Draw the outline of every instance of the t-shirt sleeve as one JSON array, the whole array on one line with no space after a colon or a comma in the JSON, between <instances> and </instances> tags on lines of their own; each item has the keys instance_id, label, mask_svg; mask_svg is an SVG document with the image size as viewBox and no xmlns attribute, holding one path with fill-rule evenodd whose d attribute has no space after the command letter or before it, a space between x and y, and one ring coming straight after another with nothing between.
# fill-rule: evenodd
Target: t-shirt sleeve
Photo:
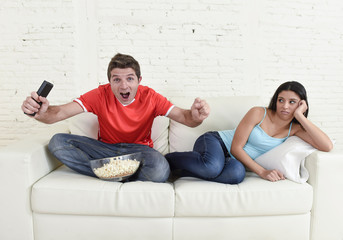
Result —
<instances>
[{"instance_id":1,"label":"t-shirt sleeve","mask_svg":"<svg viewBox=\"0 0 343 240\"><path fill-rule=\"evenodd\" d=\"M95 114L97 114L98 107L101 102L101 94L99 88L95 89L94 89L82 95L78 98L77 98L73 101L76 102L83 108L85 112L91 112Z\"/></svg>"},{"instance_id":2,"label":"t-shirt sleeve","mask_svg":"<svg viewBox=\"0 0 343 240\"><path fill-rule=\"evenodd\" d=\"M156 115L159 116L168 116L169 113L174 106L167 98L156 92L155 91L154 98L155 98L154 100L156 104Z\"/></svg>"}]
</instances>

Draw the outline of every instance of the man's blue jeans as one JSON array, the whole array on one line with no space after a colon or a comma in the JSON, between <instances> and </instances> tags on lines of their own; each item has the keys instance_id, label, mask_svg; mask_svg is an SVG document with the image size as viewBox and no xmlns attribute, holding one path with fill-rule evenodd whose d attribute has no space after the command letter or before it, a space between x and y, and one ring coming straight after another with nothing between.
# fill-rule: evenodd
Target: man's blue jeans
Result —
<instances>
[{"instance_id":1,"label":"man's blue jeans","mask_svg":"<svg viewBox=\"0 0 343 240\"><path fill-rule=\"evenodd\" d=\"M90 160L127 154L138 152L142 152L143 159L137 172L129 178L129 181L133 181L138 180L143 181L164 182L168 179L170 172L169 164L168 163L163 155L154 149L144 145L125 143L111 144L105 143L94 139L82 136L61 133L53 136L49 143L49 150L55 157L67 166L77 172L86 175L96 177L90 166Z\"/></svg>"},{"instance_id":2,"label":"man's blue jeans","mask_svg":"<svg viewBox=\"0 0 343 240\"><path fill-rule=\"evenodd\" d=\"M194 145L193 151L187 152L176 152L170 153L165 156L169 163L172 170L181 169L183 176L191 176L200 178L211 181L230 184L237 184L243 181L245 174L245 167L241 162L230 156L218 132L207 132L199 137L196 141Z\"/></svg>"}]
</instances>

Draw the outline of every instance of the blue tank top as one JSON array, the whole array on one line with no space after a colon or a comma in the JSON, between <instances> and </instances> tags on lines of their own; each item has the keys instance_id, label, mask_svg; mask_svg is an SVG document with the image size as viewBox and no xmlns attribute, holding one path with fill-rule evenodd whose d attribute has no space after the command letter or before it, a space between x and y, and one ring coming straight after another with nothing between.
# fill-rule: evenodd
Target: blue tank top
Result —
<instances>
[{"instance_id":1,"label":"blue tank top","mask_svg":"<svg viewBox=\"0 0 343 240\"><path fill-rule=\"evenodd\" d=\"M266 107L265 110L264 116L260 123L254 127L249 136L248 140L246 144L243 148L248 155L253 159L255 159L259 156L277 146L284 142L289 136L292 126L291 122L289 130L287 137L283 138L275 138L268 135L260 126L265 118L266 114ZM218 132L224 143L231 156L233 157L230 151L232 142L236 129L231 130L227 130L219 131Z\"/></svg>"}]
</instances>

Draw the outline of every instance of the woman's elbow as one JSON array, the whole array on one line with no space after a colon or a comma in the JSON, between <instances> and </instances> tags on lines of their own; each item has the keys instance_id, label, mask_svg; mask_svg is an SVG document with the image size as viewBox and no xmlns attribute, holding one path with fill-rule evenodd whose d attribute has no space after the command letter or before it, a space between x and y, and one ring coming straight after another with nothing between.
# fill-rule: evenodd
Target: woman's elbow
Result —
<instances>
[{"instance_id":1,"label":"woman's elbow","mask_svg":"<svg viewBox=\"0 0 343 240\"><path fill-rule=\"evenodd\" d=\"M232 155L237 156L237 155L242 148L236 145L232 145L231 148L231 150L230 151Z\"/></svg>"},{"instance_id":2,"label":"woman's elbow","mask_svg":"<svg viewBox=\"0 0 343 240\"><path fill-rule=\"evenodd\" d=\"M326 143L326 145L319 148L317 149L324 152L330 152L333 148L333 144L330 140L330 143L329 141L327 145Z\"/></svg>"}]
</instances>

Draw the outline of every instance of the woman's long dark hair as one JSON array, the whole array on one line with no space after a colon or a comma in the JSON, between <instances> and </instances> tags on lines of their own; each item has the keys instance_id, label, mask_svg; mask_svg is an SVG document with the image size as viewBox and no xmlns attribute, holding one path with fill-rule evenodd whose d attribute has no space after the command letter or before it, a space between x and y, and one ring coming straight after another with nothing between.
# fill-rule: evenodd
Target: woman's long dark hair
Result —
<instances>
[{"instance_id":1,"label":"woman's long dark hair","mask_svg":"<svg viewBox=\"0 0 343 240\"><path fill-rule=\"evenodd\" d=\"M305 101L307 105L307 109L304 114L305 117L309 116L308 115L309 110L309 106L307 98L307 94L305 89L303 85L298 82L294 81L289 81L280 85L275 92L269 104L268 109L270 109L274 111L276 111L276 108L279 94L283 91L292 91L296 93L300 98L301 100L305 100ZM300 124L299 123L294 117L292 121L292 122L296 123Z\"/></svg>"}]
</instances>

